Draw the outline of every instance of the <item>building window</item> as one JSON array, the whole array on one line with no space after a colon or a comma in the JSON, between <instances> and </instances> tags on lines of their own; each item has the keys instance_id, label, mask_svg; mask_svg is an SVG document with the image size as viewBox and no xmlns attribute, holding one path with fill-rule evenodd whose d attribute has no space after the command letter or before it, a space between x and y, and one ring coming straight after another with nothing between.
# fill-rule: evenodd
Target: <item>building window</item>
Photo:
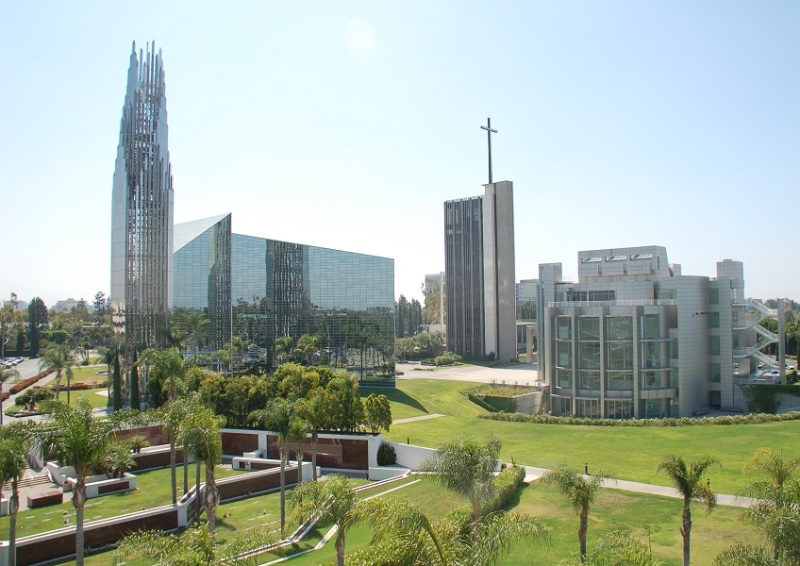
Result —
<instances>
[{"instance_id":1,"label":"building window","mask_svg":"<svg viewBox=\"0 0 800 566\"><path fill-rule=\"evenodd\" d=\"M626 400L612 400L610 401L606 401L606 418L617 419L627 419L633 417L633 405L632 401Z\"/></svg>"},{"instance_id":2,"label":"building window","mask_svg":"<svg viewBox=\"0 0 800 566\"><path fill-rule=\"evenodd\" d=\"M580 355L580 369L599 369L600 367L601 348L599 342L593 343L580 343L579 347Z\"/></svg>"},{"instance_id":3,"label":"building window","mask_svg":"<svg viewBox=\"0 0 800 566\"><path fill-rule=\"evenodd\" d=\"M678 359L679 357L679 344L678 339L673 339L670 343L671 351L669 356L673 359Z\"/></svg>"},{"instance_id":4,"label":"building window","mask_svg":"<svg viewBox=\"0 0 800 566\"><path fill-rule=\"evenodd\" d=\"M633 373L628 371L623 372L610 372L607 374L608 390L633 390Z\"/></svg>"},{"instance_id":5,"label":"building window","mask_svg":"<svg viewBox=\"0 0 800 566\"><path fill-rule=\"evenodd\" d=\"M719 363L711 363L709 371L712 383L720 383L721 379L721 367Z\"/></svg>"},{"instance_id":6,"label":"building window","mask_svg":"<svg viewBox=\"0 0 800 566\"><path fill-rule=\"evenodd\" d=\"M646 314L643 318L643 339L656 339L660 338L660 318L658 314Z\"/></svg>"},{"instance_id":7,"label":"building window","mask_svg":"<svg viewBox=\"0 0 800 566\"><path fill-rule=\"evenodd\" d=\"M669 300L677 298L677 289L659 289L656 294L656 298L659 300Z\"/></svg>"},{"instance_id":8,"label":"building window","mask_svg":"<svg viewBox=\"0 0 800 566\"><path fill-rule=\"evenodd\" d=\"M710 348L710 355L720 355L720 336L710 336L709 340Z\"/></svg>"},{"instance_id":9,"label":"building window","mask_svg":"<svg viewBox=\"0 0 800 566\"><path fill-rule=\"evenodd\" d=\"M666 415L665 414L663 408L663 401L660 399L647 399L645 405L645 418L660 418Z\"/></svg>"},{"instance_id":10,"label":"building window","mask_svg":"<svg viewBox=\"0 0 800 566\"><path fill-rule=\"evenodd\" d=\"M720 312L710 312L708 316L709 324L709 328L720 328Z\"/></svg>"},{"instance_id":11,"label":"building window","mask_svg":"<svg viewBox=\"0 0 800 566\"><path fill-rule=\"evenodd\" d=\"M606 344L606 368L610 370L628 370L633 369L633 347L632 343L610 342Z\"/></svg>"},{"instance_id":12,"label":"building window","mask_svg":"<svg viewBox=\"0 0 800 566\"><path fill-rule=\"evenodd\" d=\"M556 321L557 329L557 338L563 340L567 340L571 339L572 335L571 328L571 318L567 317L558 317Z\"/></svg>"},{"instance_id":13,"label":"building window","mask_svg":"<svg viewBox=\"0 0 800 566\"><path fill-rule=\"evenodd\" d=\"M576 402L576 416L592 418L600 418L600 401L595 399L578 399Z\"/></svg>"},{"instance_id":14,"label":"building window","mask_svg":"<svg viewBox=\"0 0 800 566\"><path fill-rule=\"evenodd\" d=\"M572 388L572 371L570 370L559 369L557 372L558 382L558 386L562 388Z\"/></svg>"},{"instance_id":15,"label":"building window","mask_svg":"<svg viewBox=\"0 0 800 566\"><path fill-rule=\"evenodd\" d=\"M571 415L572 411L572 400L568 398L556 398L556 414L561 415Z\"/></svg>"},{"instance_id":16,"label":"building window","mask_svg":"<svg viewBox=\"0 0 800 566\"><path fill-rule=\"evenodd\" d=\"M586 390L599 390L601 381L600 378L600 371L580 371L579 376L580 380L579 389Z\"/></svg>"},{"instance_id":17,"label":"building window","mask_svg":"<svg viewBox=\"0 0 800 566\"><path fill-rule=\"evenodd\" d=\"M580 340L600 340L600 321L599 317L582 317L580 320Z\"/></svg>"},{"instance_id":18,"label":"building window","mask_svg":"<svg viewBox=\"0 0 800 566\"><path fill-rule=\"evenodd\" d=\"M715 305L719 304L719 289L717 288L709 288L708 296L710 305Z\"/></svg>"},{"instance_id":19,"label":"building window","mask_svg":"<svg viewBox=\"0 0 800 566\"><path fill-rule=\"evenodd\" d=\"M571 343L557 343L557 365L560 367L572 367L572 352Z\"/></svg>"},{"instance_id":20,"label":"building window","mask_svg":"<svg viewBox=\"0 0 800 566\"><path fill-rule=\"evenodd\" d=\"M606 317L606 340L631 340L633 336L632 327L632 317Z\"/></svg>"},{"instance_id":21,"label":"building window","mask_svg":"<svg viewBox=\"0 0 800 566\"><path fill-rule=\"evenodd\" d=\"M658 368L662 367L661 352L661 343L647 342L642 344L642 368Z\"/></svg>"}]
</instances>

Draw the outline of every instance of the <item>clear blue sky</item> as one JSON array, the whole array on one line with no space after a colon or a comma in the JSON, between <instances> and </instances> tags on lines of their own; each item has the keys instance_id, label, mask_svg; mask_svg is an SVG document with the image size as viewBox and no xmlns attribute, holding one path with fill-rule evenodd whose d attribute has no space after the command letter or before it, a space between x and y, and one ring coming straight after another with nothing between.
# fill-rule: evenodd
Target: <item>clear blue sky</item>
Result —
<instances>
[{"instance_id":1,"label":"clear blue sky","mask_svg":"<svg viewBox=\"0 0 800 566\"><path fill-rule=\"evenodd\" d=\"M799 1L612 1L194 2L44 2L10 0L0 3L0 195L2 199L0 297L15 291L26 301L38 294L49 305L61 297L87 298L109 290L111 185L131 42L155 41L164 56L177 223L231 211L234 232L395 258L395 293L418 297L424 274L443 270L443 201L482 194L486 176L486 134L478 128L490 116L499 133L493 139L495 180L514 181L517 278L536 278L538 263L562 261L565 275L575 275L578 250L654 244L667 246L670 261L682 264L684 274L715 275L715 262L728 257L745 262L746 294L761 298L788 296L798 300L798 186L800 178L800 7Z\"/></svg>"}]
</instances>

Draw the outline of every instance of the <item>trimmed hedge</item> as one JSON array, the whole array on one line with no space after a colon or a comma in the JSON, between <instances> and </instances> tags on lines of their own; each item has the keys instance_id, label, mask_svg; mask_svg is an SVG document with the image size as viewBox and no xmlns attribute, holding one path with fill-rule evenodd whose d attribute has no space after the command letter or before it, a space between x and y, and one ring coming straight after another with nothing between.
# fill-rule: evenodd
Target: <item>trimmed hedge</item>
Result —
<instances>
[{"instance_id":1,"label":"trimmed hedge","mask_svg":"<svg viewBox=\"0 0 800 566\"><path fill-rule=\"evenodd\" d=\"M513 465L504 469L495 479L495 486L496 490L494 498L487 504L484 510L484 514L499 510L506 506L516 494L526 475L524 467Z\"/></svg>"},{"instance_id":2,"label":"trimmed hedge","mask_svg":"<svg viewBox=\"0 0 800 566\"><path fill-rule=\"evenodd\" d=\"M713 425L757 424L762 423L800 420L800 411L794 411L776 415L762 413L754 414L698 418L691 418L633 419L622 420L610 419L594 419L586 417L566 417L547 415L530 415L519 413L496 413L485 415L479 415L478 418L483 419L507 422L523 422L537 424L566 425L594 426L661 427Z\"/></svg>"}]
</instances>

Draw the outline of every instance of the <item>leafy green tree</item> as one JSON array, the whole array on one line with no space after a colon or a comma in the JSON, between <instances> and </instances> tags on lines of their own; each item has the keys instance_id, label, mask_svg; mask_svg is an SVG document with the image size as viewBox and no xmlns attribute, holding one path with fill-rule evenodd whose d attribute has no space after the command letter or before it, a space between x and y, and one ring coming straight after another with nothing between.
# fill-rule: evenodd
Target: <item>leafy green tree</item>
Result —
<instances>
[{"instance_id":1,"label":"leafy green tree","mask_svg":"<svg viewBox=\"0 0 800 566\"><path fill-rule=\"evenodd\" d=\"M16 536L17 516L19 508L19 483L27 466L27 455L32 446L32 428L28 423L16 422L9 425L0 427L0 486L7 482L11 482L11 493L9 499L9 527L8 552L9 566L16 566Z\"/></svg>"},{"instance_id":2,"label":"leafy green tree","mask_svg":"<svg viewBox=\"0 0 800 566\"><path fill-rule=\"evenodd\" d=\"M371 393L364 402L364 406L365 422L368 430L375 434L382 430L389 431L392 421L391 405L387 397L384 394L378 395Z\"/></svg>"},{"instance_id":3,"label":"leafy green tree","mask_svg":"<svg viewBox=\"0 0 800 566\"><path fill-rule=\"evenodd\" d=\"M46 327L48 322L48 310L43 300L38 297L34 297L30 302L28 308L29 340L30 338L30 354L31 358L36 358L39 356L41 336L42 329Z\"/></svg>"},{"instance_id":4,"label":"leafy green tree","mask_svg":"<svg viewBox=\"0 0 800 566\"><path fill-rule=\"evenodd\" d=\"M346 532L358 519L358 499L356 493L348 479L338 474L334 474L327 477L325 481L304 483L294 489L291 501L292 513L302 521L313 515L318 515L320 521L333 523L337 529L335 545L337 560L337 566L343 566L345 558Z\"/></svg>"},{"instance_id":5,"label":"leafy green tree","mask_svg":"<svg viewBox=\"0 0 800 566\"><path fill-rule=\"evenodd\" d=\"M682 515L682 525L680 531L683 538L683 566L690 566L690 548L692 523L691 510L691 500L698 500L704 502L709 513L711 512L716 504L716 494L710 487L707 482L703 482L703 476L709 467L718 463L715 459L707 458L701 458L687 465L680 456L669 455L664 457L658 467L657 471L666 473L682 497L684 503Z\"/></svg>"},{"instance_id":6,"label":"leafy green tree","mask_svg":"<svg viewBox=\"0 0 800 566\"><path fill-rule=\"evenodd\" d=\"M142 354L140 364L146 366L148 373L147 385L148 397L148 406L155 408L162 406L166 401L175 399L183 386L186 366L180 352L177 348L148 348Z\"/></svg>"},{"instance_id":7,"label":"leafy green tree","mask_svg":"<svg viewBox=\"0 0 800 566\"><path fill-rule=\"evenodd\" d=\"M586 562L587 548L588 518L591 506L596 499L597 495L605 480L610 477L607 472L601 471L591 476L585 476L577 473L566 467L560 467L546 473L542 478L543 483L556 486L559 490L568 500L579 515L579 524L578 535L580 547L580 554L581 562Z\"/></svg>"},{"instance_id":8,"label":"leafy green tree","mask_svg":"<svg viewBox=\"0 0 800 566\"><path fill-rule=\"evenodd\" d=\"M294 403L285 399L278 398L270 401L265 409L255 411L250 414L249 419L251 423L261 427L278 435L280 466L280 527L281 537L285 536L285 524L286 520L285 505L285 469L288 462L289 451L288 444L293 425L296 415Z\"/></svg>"},{"instance_id":9,"label":"leafy green tree","mask_svg":"<svg viewBox=\"0 0 800 566\"><path fill-rule=\"evenodd\" d=\"M73 353L66 344L52 344L44 352L39 362L39 366L40 370L56 371L55 383L56 381L56 401L59 397L62 373L67 376L67 404L70 404L70 389L72 373L72 368L75 362Z\"/></svg>"},{"instance_id":10,"label":"leafy green tree","mask_svg":"<svg viewBox=\"0 0 800 566\"><path fill-rule=\"evenodd\" d=\"M363 403L358 393L359 386L357 381L349 375L339 375L328 383L327 390L331 399L331 411L329 423L332 429L336 429L348 432L356 431L362 423L364 416Z\"/></svg>"},{"instance_id":11,"label":"leafy green tree","mask_svg":"<svg viewBox=\"0 0 800 566\"><path fill-rule=\"evenodd\" d=\"M308 365L312 365L314 354L319 350L319 335L304 334L297 340L297 349L300 353L305 364Z\"/></svg>"},{"instance_id":12,"label":"leafy green tree","mask_svg":"<svg viewBox=\"0 0 800 566\"><path fill-rule=\"evenodd\" d=\"M111 441L112 427L108 421L92 417L92 408L88 400L81 398L75 407L56 401L49 406L50 421L42 424L37 432L43 451L54 455L62 466L72 466L76 473L76 481L73 490L72 502L76 512L76 565L82 566L84 562L84 507L86 500L86 489L85 480L101 462L107 451Z\"/></svg>"},{"instance_id":13,"label":"leafy green tree","mask_svg":"<svg viewBox=\"0 0 800 566\"><path fill-rule=\"evenodd\" d=\"M502 443L492 436L484 445L471 438L463 437L438 447L435 455L422 463L420 471L433 473L432 479L448 489L465 497L469 500L471 508L470 522L472 532L474 533L483 510L484 505L491 499L494 493L494 473L499 464L498 458Z\"/></svg>"}]
</instances>

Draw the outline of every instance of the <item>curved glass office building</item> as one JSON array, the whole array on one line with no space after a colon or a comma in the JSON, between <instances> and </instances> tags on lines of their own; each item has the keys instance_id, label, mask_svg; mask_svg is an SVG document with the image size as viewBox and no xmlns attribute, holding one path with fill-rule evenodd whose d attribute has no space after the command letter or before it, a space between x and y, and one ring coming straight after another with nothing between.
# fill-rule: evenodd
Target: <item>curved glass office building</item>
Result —
<instances>
[{"instance_id":1,"label":"curved glass office building","mask_svg":"<svg viewBox=\"0 0 800 566\"><path fill-rule=\"evenodd\" d=\"M393 259L231 233L229 214L175 226L174 283L174 308L205 312L209 318L208 350L219 349L233 337L239 337L248 348L248 356L260 355L270 366L290 357L303 358L306 362L344 368L368 380L394 381L394 263ZM277 339L291 337L291 347L275 348Z\"/></svg>"}]
</instances>

